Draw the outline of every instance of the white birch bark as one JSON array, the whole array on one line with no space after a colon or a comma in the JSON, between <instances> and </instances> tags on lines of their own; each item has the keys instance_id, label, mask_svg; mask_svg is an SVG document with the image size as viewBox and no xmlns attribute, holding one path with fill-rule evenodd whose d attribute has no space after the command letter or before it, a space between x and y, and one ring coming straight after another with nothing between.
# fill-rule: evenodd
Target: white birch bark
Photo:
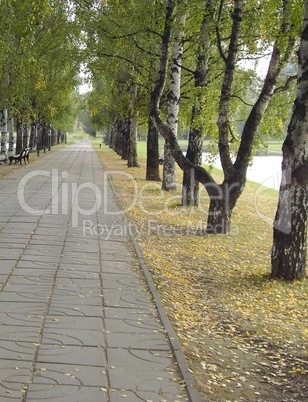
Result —
<instances>
[{"instance_id":1,"label":"white birch bark","mask_svg":"<svg viewBox=\"0 0 308 402\"><path fill-rule=\"evenodd\" d=\"M289 280L301 279L305 277L306 269L307 235L308 183L308 0L305 0L305 13L303 30L299 52L299 66L297 92L292 117L288 129L288 133L283 145L282 177L279 195L279 199L274 226L272 254L272 267L271 276L274 278L283 278Z\"/></svg>"},{"instance_id":2,"label":"white birch bark","mask_svg":"<svg viewBox=\"0 0 308 402\"><path fill-rule=\"evenodd\" d=\"M178 30L174 44L173 51L173 55L171 67L170 80L168 98L168 110L167 125L172 131L177 138L178 126L178 119L180 103L181 79L181 69L184 45L184 43L186 16L184 15L179 17L177 22ZM175 161L171 154L170 147L166 141L164 151L164 160L163 177L162 188L168 191L176 188L175 175Z\"/></svg>"}]
</instances>

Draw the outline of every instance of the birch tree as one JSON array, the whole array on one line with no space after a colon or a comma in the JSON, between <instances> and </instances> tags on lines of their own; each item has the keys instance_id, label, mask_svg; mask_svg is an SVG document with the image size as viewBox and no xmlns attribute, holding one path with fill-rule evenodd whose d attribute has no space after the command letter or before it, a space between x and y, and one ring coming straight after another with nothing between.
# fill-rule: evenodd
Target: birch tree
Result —
<instances>
[{"instance_id":1,"label":"birch tree","mask_svg":"<svg viewBox=\"0 0 308 402\"><path fill-rule=\"evenodd\" d=\"M307 235L308 182L308 0L305 0L305 13L299 55L297 83L297 92L291 121L288 127L287 135L282 148L283 153L282 170L282 176L279 194L279 200L273 230L273 242L271 258L272 267L271 274L271 278L283 278L288 280L303 279L306 273Z\"/></svg>"},{"instance_id":2,"label":"birch tree","mask_svg":"<svg viewBox=\"0 0 308 402\"><path fill-rule=\"evenodd\" d=\"M218 109L217 125L218 129L218 148L224 176L222 184L218 184L207 170L193 164L184 156L173 133L160 117L160 98L165 81L165 66L167 62L164 57L168 45L163 40L161 63L156 86L152 94L151 113L153 120L160 132L170 144L173 156L182 170L188 174L193 171L196 178L206 188L210 201L206 233L228 233L233 209L245 186L247 169L252 156L253 147L256 134L271 99L277 89L277 80L282 68L289 61L289 56L293 53L295 42L291 9L297 8L287 0L282 1L277 27L273 30L276 39L273 46L268 71L256 100L245 121L235 159L232 158L234 151L231 146L233 135L231 127L231 118L232 102L239 96L234 96L235 79L237 75L237 66L239 58L244 56L245 52L242 41L243 33L243 21L245 21L246 32L250 30L254 31L253 27L249 26L245 19L249 13L243 8L246 2L239 0L235 0L232 12L232 25L228 41L228 46L222 41L219 23L223 18L218 18L217 33L217 44L224 66L224 70ZM230 4L220 1L219 16L222 12L229 13ZM261 6L262 16L266 15L267 9Z\"/></svg>"},{"instance_id":3,"label":"birch tree","mask_svg":"<svg viewBox=\"0 0 308 402\"><path fill-rule=\"evenodd\" d=\"M185 26L186 18L185 14L181 15L182 10L179 10L177 17L177 31L174 43L171 67L169 88L168 95L167 125L170 129L175 137L177 137L178 129L178 119L180 103L181 83L181 69L184 46ZM170 147L170 145L166 140L164 148L163 180L162 185L162 189L168 191L176 188L175 173L175 162Z\"/></svg>"},{"instance_id":4,"label":"birch tree","mask_svg":"<svg viewBox=\"0 0 308 402\"><path fill-rule=\"evenodd\" d=\"M189 161L195 165L201 165L202 159L202 138L204 134L204 118L203 114L204 104L204 94L206 90L208 79L209 65L211 54L210 52L212 43L211 34L213 30L213 13L216 7L213 7L212 0L207 0L204 13L202 20L200 29L198 49L196 55L196 68L194 72L194 80L195 92L192 109L188 145L186 156ZM195 179L194 170L183 171L182 194L182 205L199 206L199 182Z\"/></svg>"}]
</instances>

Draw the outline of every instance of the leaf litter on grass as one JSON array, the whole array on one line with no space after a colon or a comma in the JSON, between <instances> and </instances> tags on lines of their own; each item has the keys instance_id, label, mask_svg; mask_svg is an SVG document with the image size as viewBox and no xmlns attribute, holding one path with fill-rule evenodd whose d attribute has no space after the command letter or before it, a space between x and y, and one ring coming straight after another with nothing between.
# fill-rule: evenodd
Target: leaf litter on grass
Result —
<instances>
[{"instance_id":1,"label":"leaf litter on grass","mask_svg":"<svg viewBox=\"0 0 308 402\"><path fill-rule=\"evenodd\" d=\"M112 180L118 195L118 201L124 209L129 207L128 218L138 229L138 240L168 315L179 338L202 397L207 401L305 401L308 397L307 384L307 281L290 283L269 280L270 262L269 258L272 239L272 227L256 213L255 201L256 185L248 184L233 213L231 235L201 236L197 232L206 222L206 204L199 210L192 208L183 209L179 204L180 191L162 194L157 184L150 185L144 180L145 168L127 168L124 162L108 148L103 147L99 153L107 170L127 172L135 178L124 182L123 175L113 175ZM262 207L262 216L274 216L277 200L277 193L264 191L257 200ZM136 183L143 197L131 209L132 199L136 198Z\"/></svg>"}]
</instances>

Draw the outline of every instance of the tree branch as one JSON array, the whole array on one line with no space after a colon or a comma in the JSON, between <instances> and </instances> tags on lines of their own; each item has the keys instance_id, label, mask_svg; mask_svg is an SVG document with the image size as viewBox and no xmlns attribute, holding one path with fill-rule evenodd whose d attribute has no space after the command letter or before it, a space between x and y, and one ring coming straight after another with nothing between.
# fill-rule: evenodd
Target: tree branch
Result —
<instances>
[{"instance_id":1,"label":"tree branch","mask_svg":"<svg viewBox=\"0 0 308 402\"><path fill-rule=\"evenodd\" d=\"M222 59L226 64L227 62L227 58L224 53L222 48L221 41L222 43L219 28L219 26L221 22L223 5L224 5L224 0L221 0L220 2L218 14L218 21L216 27L216 33L218 48L219 53Z\"/></svg>"},{"instance_id":2,"label":"tree branch","mask_svg":"<svg viewBox=\"0 0 308 402\"><path fill-rule=\"evenodd\" d=\"M252 107L255 105L250 104L243 100L240 96L236 95L231 95L232 99L233 98L239 99L242 103L246 105L247 106Z\"/></svg>"},{"instance_id":3,"label":"tree branch","mask_svg":"<svg viewBox=\"0 0 308 402\"><path fill-rule=\"evenodd\" d=\"M284 85L283 85L279 87L275 88L274 93L274 94L285 91L289 89L292 81L295 81L297 79L297 75L295 75L288 77L288 78Z\"/></svg>"},{"instance_id":4,"label":"tree branch","mask_svg":"<svg viewBox=\"0 0 308 402\"><path fill-rule=\"evenodd\" d=\"M138 44L137 40L133 37L132 39L136 47L144 53L145 53L152 57L158 58L159 56L159 54L156 54L149 51L143 48Z\"/></svg>"}]
</instances>

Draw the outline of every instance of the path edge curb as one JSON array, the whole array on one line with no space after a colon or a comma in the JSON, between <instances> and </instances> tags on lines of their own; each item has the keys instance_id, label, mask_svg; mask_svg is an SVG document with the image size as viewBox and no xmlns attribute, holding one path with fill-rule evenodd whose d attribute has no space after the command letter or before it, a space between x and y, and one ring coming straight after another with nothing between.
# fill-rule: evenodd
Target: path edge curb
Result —
<instances>
[{"instance_id":1,"label":"path edge curb","mask_svg":"<svg viewBox=\"0 0 308 402\"><path fill-rule=\"evenodd\" d=\"M180 372L186 385L186 389L191 402L201 402L200 395L197 389L195 381L188 367L188 365L177 336L166 313L159 294L157 290L151 274L146 265L143 255L142 251L137 241L134 236L130 232L130 236L138 258L143 274L145 278L155 304L162 323L166 331L167 336L176 360Z\"/></svg>"},{"instance_id":2,"label":"path edge curb","mask_svg":"<svg viewBox=\"0 0 308 402\"><path fill-rule=\"evenodd\" d=\"M166 313L159 294L157 290L151 274L147 266L140 246L130 230L128 230L129 235L138 258L140 266L146 281L158 313L163 326L166 331L166 336L167 336L176 361L181 375L186 385L186 390L191 402L202 402L194 379L191 373L177 336ZM117 192L109 174L107 178L113 194L116 199L118 199ZM101 157L99 157L104 171L106 172L107 170ZM129 222L126 212L123 209L123 213L127 222Z\"/></svg>"}]
</instances>

